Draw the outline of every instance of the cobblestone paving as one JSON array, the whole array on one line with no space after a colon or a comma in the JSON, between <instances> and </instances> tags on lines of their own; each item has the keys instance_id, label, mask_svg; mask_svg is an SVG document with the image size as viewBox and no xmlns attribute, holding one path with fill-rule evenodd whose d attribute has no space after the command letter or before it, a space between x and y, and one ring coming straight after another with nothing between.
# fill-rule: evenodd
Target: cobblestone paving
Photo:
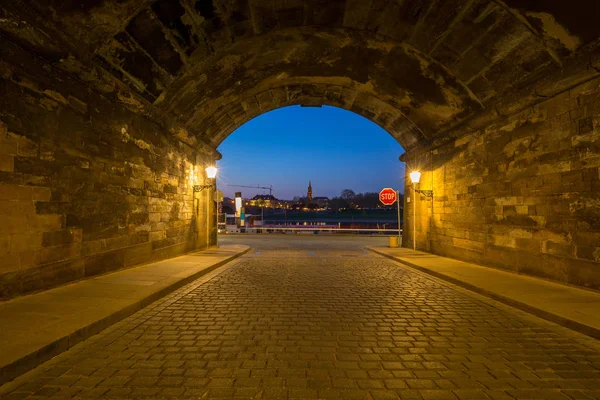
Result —
<instances>
[{"instance_id":1,"label":"cobblestone paving","mask_svg":"<svg viewBox=\"0 0 600 400\"><path fill-rule=\"evenodd\" d=\"M255 251L228 266L208 282L191 284L43 365L6 399L112 398L116 399L143 398L330 399L600 399L600 355L598 342L443 283L364 251L323 250L280 250Z\"/></svg>"}]
</instances>

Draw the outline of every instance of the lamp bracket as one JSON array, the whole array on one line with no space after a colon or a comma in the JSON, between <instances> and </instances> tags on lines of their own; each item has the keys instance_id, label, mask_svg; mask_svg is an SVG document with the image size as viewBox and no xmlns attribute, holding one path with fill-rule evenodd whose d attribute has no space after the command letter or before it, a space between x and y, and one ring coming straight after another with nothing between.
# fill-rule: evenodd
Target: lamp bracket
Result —
<instances>
[{"instance_id":1,"label":"lamp bracket","mask_svg":"<svg viewBox=\"0 0 600 400\"><path fill-rule=\"evenodd\" d=\"M213 185L211 184L209 185L193 185L193 192L200 192L205 189L211 188Z\"/></svg>"},{"instance_id":2,"label":"lamp bracket","mask_svg":"<svg viewBox=\"0 0 600 400\"><path fill-rule=\"evenodd\" d=\"M423 190L415 189L414 188L415 192L425 195L426 197L430 197L433 198L433 190Z\"/></svg>"}]
</instances>

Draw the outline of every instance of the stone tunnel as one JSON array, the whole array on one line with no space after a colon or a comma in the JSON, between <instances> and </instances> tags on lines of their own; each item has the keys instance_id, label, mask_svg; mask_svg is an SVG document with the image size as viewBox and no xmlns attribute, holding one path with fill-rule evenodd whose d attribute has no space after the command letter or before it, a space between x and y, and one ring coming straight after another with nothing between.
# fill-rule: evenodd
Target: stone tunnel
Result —
<instances>
[{"instance_id":1,"label":"stone tunnel","mask_svg":"<svg viewBox=\"0 0 600 400\"><path fill-rule=\"evenodd\" d=\"M216 148L235 129L259 114L287 105L335 106L360 114L382 127L403 146L407 173L416 168L423 172L419 190L433 190L432 197L416 192L406 176L403 246L485 265L595 289L600 289L600 66L600 7L596 0L543 0L94 0L4 0L0 5L0 298L4 299L118 269L179 255L216 243L216 210L211 190L195 193L192 185L207 183L203 168L221 157Z\"/></svg>"}]
</instances>

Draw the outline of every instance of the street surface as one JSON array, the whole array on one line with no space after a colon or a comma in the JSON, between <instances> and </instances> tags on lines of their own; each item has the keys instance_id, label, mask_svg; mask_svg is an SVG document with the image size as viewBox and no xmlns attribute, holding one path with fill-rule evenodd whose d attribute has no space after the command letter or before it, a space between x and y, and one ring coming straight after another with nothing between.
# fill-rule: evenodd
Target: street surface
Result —
<instances>
[{"instance_id":1,"label":"street surface","mask_svg":"<svg viewBox=\"0 0 600 400\"><path fill-rule=\"evenodd\" d=\"M28 377L25 383L5 399L91 398L322 399L600 399L600 345L584 336L442 282L363 250L363 246L387 244L387 238L310 235L220 236L220 243L252 245L251 252L221 269L211 280L194 282L44 364Z\"/></svg>"}]
</instances>

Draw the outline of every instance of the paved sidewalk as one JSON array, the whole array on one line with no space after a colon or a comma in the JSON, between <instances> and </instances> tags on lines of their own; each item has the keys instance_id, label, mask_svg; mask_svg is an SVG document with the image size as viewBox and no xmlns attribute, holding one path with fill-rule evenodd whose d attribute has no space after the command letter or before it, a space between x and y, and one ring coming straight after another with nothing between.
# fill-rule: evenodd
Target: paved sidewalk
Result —
<instances>
[{"instance_id":1,"label":"paved sidewalk","mask_svg":"<svg viewBox=\"0 0 600 400\"><path fill-rule=\"evenodd\" d=\"M552 282L536 278L438 256L405 248L392 248L385 246L365 247L374 252L424 272L529 312L540 317L578 331L598 339L600 338L600 293L575 287Z\"/></svg>"},{"instance_id":2,"label":"paved sidewalk","mask_svg":"<svg viewBox=\"0 0 600 400\"><path fill-rule=\"evenodd\" d=\"M132 314L169 293L247 252L250 247L242 245L229 245L197 252L175 258L128 269L77 282L54 289L10 300L0 304L0 385L29 370L122 319Z\"/></svg>"}]
</instances>

